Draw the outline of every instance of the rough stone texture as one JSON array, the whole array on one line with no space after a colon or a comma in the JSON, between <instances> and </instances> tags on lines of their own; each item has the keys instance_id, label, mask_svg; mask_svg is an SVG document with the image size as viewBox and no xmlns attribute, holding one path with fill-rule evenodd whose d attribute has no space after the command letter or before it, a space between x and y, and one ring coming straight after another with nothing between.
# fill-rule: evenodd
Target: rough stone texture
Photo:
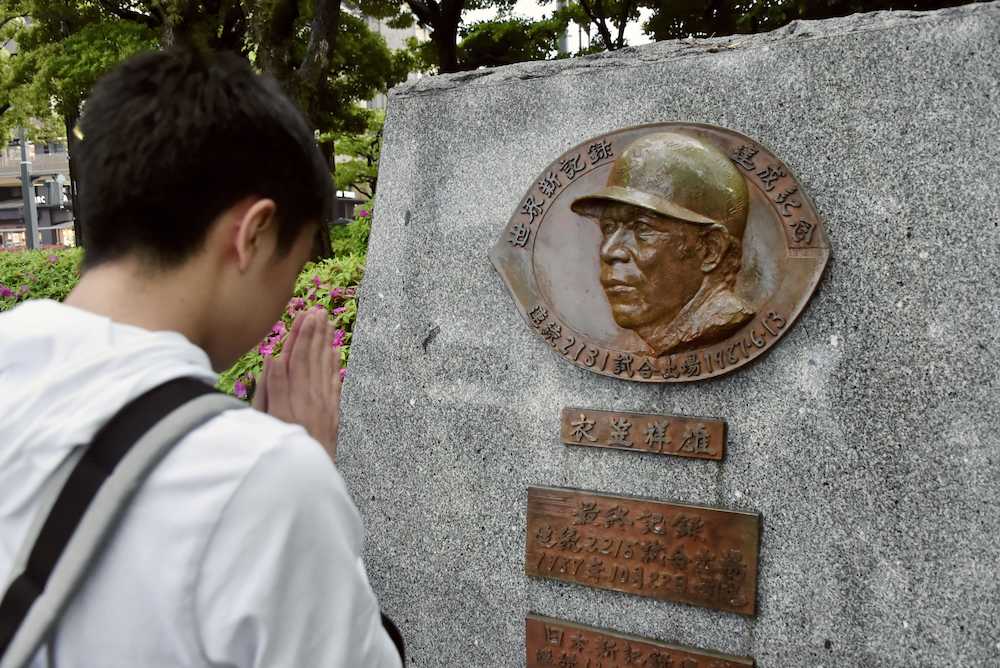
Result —
<instances>
[{"instance_id":1,"label":"rough stone texture","mask_svg":"<svg viewBox=\"0 0 1000 668\"><path fill-rule=\"evenodd\" d=\"M655 44L603 56L430 78L396 90L390 99L376 218L345 399L340 464L368 525L367 561L376 591L407 637L413 666L523 666L523 619L528 610L669 641L756 656L759 666L1000 666L1000 473L998 339L1000 328L1000 50L1000 3L988 3L924 14L895 12L795 24L766 35ZM601 377L566 364L527 329L486 256L521 197L543 166L572 144L619 127L665 120L704 122L735 128L771 147L797 174L827 221L833 255L817 294L791 332L759 363L705 383L653 387ZM552 484L757 510L764 515L757 617L753 619L523 576L526 486ZM558 411L565 405L723 416L730 424L729 457L721 464L564 447L558 441Z\"/></svg>"}]
</instances>

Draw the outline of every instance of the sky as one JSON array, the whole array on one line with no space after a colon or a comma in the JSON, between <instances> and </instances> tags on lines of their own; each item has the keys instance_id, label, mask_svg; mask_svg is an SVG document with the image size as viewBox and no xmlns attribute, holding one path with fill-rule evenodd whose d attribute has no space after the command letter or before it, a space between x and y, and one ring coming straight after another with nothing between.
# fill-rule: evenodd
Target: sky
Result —
<instances>
[{"instance_id":1,"label":"sky","mask_svg":"<svg viewBox=\"0 0 1000 668\"><path fill-rule=\"evenodd\" d=\"M513 10L513 14L520 17L538 19L551 14L555 7L554 1L546 6L539 5L535 0L518 0ZM642 8L640 19L627 25L625 34L628 45L633 46L648 43L652 41L649 37L642 33L641 25L652 12L647 8ZM467 25L477 21L488 20L496 17L498 11L494 8L471 11L463 13L463 22ZM586 35L577 30L577 26L571 24L569 46L571 51L578 51L581 45L585 48L588 44Z\"/></svg>"}]
</instances>

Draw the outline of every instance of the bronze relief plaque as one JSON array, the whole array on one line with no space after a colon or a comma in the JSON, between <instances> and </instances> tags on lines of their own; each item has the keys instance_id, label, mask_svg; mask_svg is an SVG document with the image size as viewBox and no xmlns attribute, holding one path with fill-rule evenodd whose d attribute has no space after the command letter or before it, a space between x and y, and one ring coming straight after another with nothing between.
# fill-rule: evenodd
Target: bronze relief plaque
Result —
<instances>
[{"instance_id":1,"label":"bronze relief plaque","mask_svg":"<svg viewBox=\"0 0 1000 668\"><path fill-rule=\"evenodd\" d=\"M678 602L749 615L755 614L760 523L760 514L562 488L528 487L525 574Z\"/></svg>"},{"instance_id":2,"label":"bronze relief plaque","mask_svg":"<svg viewBox=\"0 0 1000 668\"><path fill-rule=\"evenodd\" d=\"M725 374L760 356L780 339L801 312L818 283L830 253L827 236L816 210L791 170L766 147L734 131L710 125L663 123L624 129L583 142L556 159L533 181L489 255L529 327L561 356L576 365L601 374L643 382L679 382L699 380Z\"/></svg>"},{"instance_id":3,"label":"bronze relief plaque","mask_svg":"<svg viewBox=\"0 0 1000 668\"><path fill-rule=\"evenodd\" d=\"M561 410L560 433L562 442L568 445L610 448L655 454L705 459L721 460L725 452L726 424L722 419L610 411L570 407Z\"/></svg>"},{"instance_id":4,"label":"bronze relief plaque","mask_svg":"<svg viewBox=\"0 0 1000 668\"><path fill-rule=\"evenodd\" d=\"M543 668L565 666L577 668L612 668L632 666L654 668L754 668L754 659L747 657L738 657L705 650L674 645L534 614L529 614L526 619L526 664L528 668Z\"/></svg>"}]
</instances>

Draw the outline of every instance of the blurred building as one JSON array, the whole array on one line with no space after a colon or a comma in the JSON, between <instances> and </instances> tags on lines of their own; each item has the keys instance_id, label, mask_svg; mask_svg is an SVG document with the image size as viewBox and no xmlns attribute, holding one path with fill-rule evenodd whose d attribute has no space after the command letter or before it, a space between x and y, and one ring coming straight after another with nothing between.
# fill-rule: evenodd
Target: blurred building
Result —
<instances>
[{"instance_id":1,"label":"blurred building","mask_svg":"<svg viewBox=\"0 0 1000 668\"><path fill-rule=\"evenodd\" d=\"M68 156L64 145L58 142L39 144L29 142L27 146L28 159L31 164L31 184L36 204L40 245L75 246L74 219L71 200L68 195L69 171ZM26 247L26 229L20 172L21 160L19 139L14 139L0 151L0 249L18 249Z\"/></svg>"},{"instance_id":2,"label":"blurred building","mask_svg":"<svg viewBox=\"0 0 1000 668\"><path fill-rule=\"evenodd\" d=\"M71 202L68 196L69 172L68 157L65 145L59 142L27 143L27 155L31 165L31 186L35 197L40 244L75 246L74 219ZM19 138L6 142L1 138L0 143L0 249L17 249L26 247L26 227L21 179L21 147ZM0 57L17 54L17 43L12 39L0 44L0 49L6 51ZM19 17L20 22L30 26L30 17Z\"/></svg>"}]
</instances>

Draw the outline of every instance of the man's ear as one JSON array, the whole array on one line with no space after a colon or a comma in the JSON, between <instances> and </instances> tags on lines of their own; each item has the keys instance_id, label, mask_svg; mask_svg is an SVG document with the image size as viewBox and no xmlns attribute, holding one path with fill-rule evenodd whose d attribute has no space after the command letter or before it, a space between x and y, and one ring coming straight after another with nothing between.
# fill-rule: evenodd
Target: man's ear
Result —
<instances>
[{"instance_id":1,"label":"man's ear","mask_svg":"<svg viewBox=\"0 0 1000 668\"><path fill-rule=\"evenodd\" d=\"M241 272L246 270L261 254L270 252L277 234L276 205L273 200L265 198L254 201L237 219L234 243L238 267Z\"/></svg>"},{"instance_id":2,"label":"man's ear","mask_svg":"<svg viewBox=\"0 0 1000 668\"><path fill-rule=\"evenodd\" d=\"M724 232L716 228L710 228L702 233L700 240L700 245L702 249L702 263L701 268L704 273L709 273L713 271L718 267L725 255L729 242L728 235Z\"/></svg>"}]
</instances>

